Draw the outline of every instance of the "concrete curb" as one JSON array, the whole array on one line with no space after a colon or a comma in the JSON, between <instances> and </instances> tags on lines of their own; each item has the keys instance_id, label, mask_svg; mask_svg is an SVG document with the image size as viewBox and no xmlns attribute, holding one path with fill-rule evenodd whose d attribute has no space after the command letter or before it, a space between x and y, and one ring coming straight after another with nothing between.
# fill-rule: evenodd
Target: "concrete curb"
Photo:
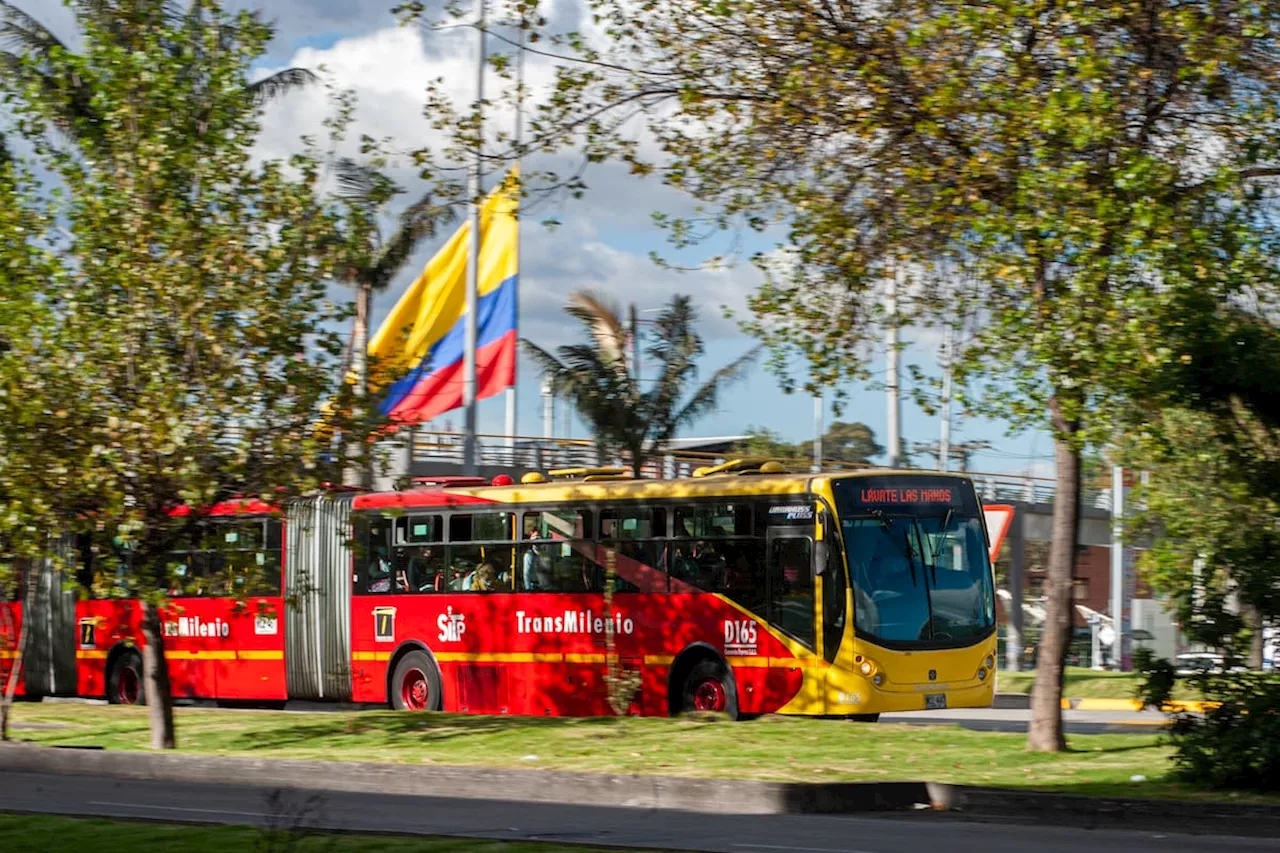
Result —
<instances>
[{"instance_id":1,"label":"concrete curb","mask_svg":"<svg viewBox=\"0 0 1280 853\"><path fill-rule=\"evenodd\" d=\"M237 782L256 787L338 792L380 792L413 796L493 800L495 790L504 792L504 800L737 814L805 814L906 813L968 820L1254 837L1280 837L1280 811L1269 805L1097 797L919 782L828 783L819 784L576 773L554 771L292 760L65 748L13 744L0 746L0 770L210 784Z\"/></svg>"},{"instance_id":2,"label":"concrete curb","mask_svg":"<svg viewBox=\"0 0 1280 853\"><path fill-rule=\"evenodd\" d=\"M494 791L502 791L505 800L721 813L779 814L850 813L950 807L956 802L954 786L917 782L804 784L742 780L619 775L451 766L312 761L47 747L18 744L0 746L0 770L208 784L233 780L262 787L349 792L381 791L390 794L443 798L494 799Z\"/></svg>"},{"instance_id":3,"label":"concrete curb","mask_svg":"<svg viewBox=\"0 0 1280 853\"><path fill-rule=\"evenodd\" d=\"M1139 700L1110 698L1063 698L1060 706L1064 710L1097 711L1141 711L1145 708ZM1204 713L1217 707L1221 703L1200 701L1185 701L1176 700L1165 703L1160 710L1166 713ZM1030 708L1030 694L999 693L994 696L992 707L998 709L1026 710Z\"/></svg>"}]
</instances>

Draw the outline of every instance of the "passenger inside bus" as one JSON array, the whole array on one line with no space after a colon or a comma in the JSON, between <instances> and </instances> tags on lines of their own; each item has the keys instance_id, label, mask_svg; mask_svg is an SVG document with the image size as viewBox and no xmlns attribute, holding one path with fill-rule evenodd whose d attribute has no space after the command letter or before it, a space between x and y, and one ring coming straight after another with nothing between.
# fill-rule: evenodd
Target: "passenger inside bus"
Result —
<instances>
[{"instance_id":1,"label":"passenger inside bus","mask_svg":"<svg viewBox=\"0 0 1280 853\"><path fill-rule=\"evenodd\" d=\"M368 589L370 593L387 592L391 590L391 581L392 567L388 557L386 545L380 545L375 548L374 554L368 566Z\"/></svg>"}]
</instances>

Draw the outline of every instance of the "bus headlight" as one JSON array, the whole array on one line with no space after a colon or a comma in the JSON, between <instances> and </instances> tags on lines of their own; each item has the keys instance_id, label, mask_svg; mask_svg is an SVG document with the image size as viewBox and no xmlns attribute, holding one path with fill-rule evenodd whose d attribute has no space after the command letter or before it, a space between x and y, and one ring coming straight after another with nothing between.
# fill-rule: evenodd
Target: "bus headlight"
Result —
<instances>
[{"instance_id":1,"label":"bus headlight","mask_svg":"<svg viewBox=\"0 0 1280 853\"><path fill-rule=\"evenodd\" d=\"M884 677L883 673L876 673L873 679L873 684L878 687L882 685L884 681Z\"/></svg>"},{"instance_id":2,"label":"bus headlight","mask_svg":"<svg viewBox=\"0 0 1280 853\"><path fill-rule=\"evenodd\" d=\"M870 677L876 670L875 663L868 659L863 661L860 665L860 671L863 676Z\"/></svg>"},{"instance_id":3,"label":"bus headlight","mask_svg":"<svg viewBox=\"0 0 1280 853\"><path fill-rule=\"evenodd\" d=\"M985 669L990 670L994 669L995 663L994 656L989 654L985 659L983 665Z\"/></svg>"},{"instance_id":4,"label":"bus headlight","mask_svg":"<svg viewBox=\"0 0 1280 853\"><path fill-rule=\"evenodd\" d=\"M987 677L988 671L984 666L977 671L977 676L980 681L983 681Z\"/></svg>"}]
</instances>

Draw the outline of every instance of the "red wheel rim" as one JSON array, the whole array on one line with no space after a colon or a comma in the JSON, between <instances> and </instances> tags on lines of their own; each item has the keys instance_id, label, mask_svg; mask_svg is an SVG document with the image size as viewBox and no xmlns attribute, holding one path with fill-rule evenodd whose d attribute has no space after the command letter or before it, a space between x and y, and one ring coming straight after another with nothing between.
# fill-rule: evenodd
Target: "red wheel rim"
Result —
<instances>
[{"instance_id":1,"label":"red wheel rim","mask_svg":"<svg viewBox=\"0 0 1280 853\"><path fill-rule=\"evenodd\" d=\"M692 692L693 708L698 711L714 711L723 712L727 705L727 697L725 688L720 680L713 678L707 678L694 685Z\"/></svg>"},{"instance_id":2,"label":"red wheel rim","mask_svg":"<svg viewBox=\"0 0 1280 853\"><path fill-rule=\"evenodd\" d=\"M137 704L139 696L139 690L140 680L136 669L132 666L125 666L121 671L117 686L117 695L121 704L130 705Z\"/></svg>"},{"instance_id":3,"label":"red wheel rim","mask_svg":"<svg viewBox=\"0 0 1280 853\"><path fill-rule=\"evenodd\" d=\"M407 671L402 678L400 693L403 706L407 709L414 710L426 710L430 696L428 683L426 675L422 670L414 668Z\"/></svg>"}]
</instances>

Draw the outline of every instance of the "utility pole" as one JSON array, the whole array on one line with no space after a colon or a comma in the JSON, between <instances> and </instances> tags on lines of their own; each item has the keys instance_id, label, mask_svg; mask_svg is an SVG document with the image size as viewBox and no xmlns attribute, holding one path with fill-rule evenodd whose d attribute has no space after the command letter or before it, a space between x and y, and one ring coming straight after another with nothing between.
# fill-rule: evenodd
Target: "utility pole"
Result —
<instances>
[{"instance_id":1,"label":"utility pole","mask_svg":"<svg viewBox=\"0 0 1280 853\"><path fill-rule=\"evenodd\" d=\"M640 388L641 374L640 349L638 326L638 315L636 306L633 302L630 306L630 322L632 373L634 385L638 396L641 392Z\"/></svg>"},{"instance_id":2,"label":"utility pole","mask_svg":"<svg viewBox=\"0 0 1280 853\"><path fill-rule=\"evenodd\" d=\"M484 95L486 0L479 0L477 25L479 56L477 67L476 97L477 131L473 163L469 178L470 213L469 255L466 285L466 316L464 346L464 384L463 388L464 424L463 469L465 475L477 474L476 445L477 422L476 401L477 379L476 351L478 328L478 270L481 236L481 217L480 213L482 182L483 120L481 114Z\"/></svg>"},{"instance_id":3,"label":"utility pole","mask_svg":"<svg viewBox=\"0 0 1280 853\"><path fill-rule=\"evenodd\" d=\"M957 459L959 464L958 470L962 472L969 470L969 458L973 453L990 448L990 443L985 441L972 441L946 445L945 450L949 459ZM941 456L944 451L943 446L940 441L939 443L917 443L913 445L915 452L932 455L939 459L938 464L939 470L946 471L950 470L949 460L945 465L941 460Z\"/></svg>"},{"instance_id":4,"label":"utility pole","mask_svg":"<svg viewBox=\"0 0 1280 853\"><path fill-rule=\"evenodd\" d=\"M525 19L522 13L518 34L516 61L516 71L517 93L514 127L514 140L518 158L522 137L524 61ZM514 461L517 427L517 392L519 371L518 366L518 345L511 386L506 390L506 424L507 446ZM519 330L519 265L522 229L517 224L516 243L515 247L516 255L517 283L516 300L516 320L514 328Z\"/></svg>"},{"instance_id":5,"label":"utility pole","mask_svg":"<svg viewBox=\"0 0 1280 853\"><path fill-rule=\"evenodd\" d=\"M900 433L901 407L899 392L899 362L897 316L897 269L895 268L887 283L886 298L886 311L887 377L886 381L888 468L896 468L900 467L902 446Z\"/></svg>"},{"instance_id":6,"label":"utility pole","mask_svg":"<svg viewBox=\"0 0 1280 853\"><path fill-rule=\"evenodd\" d=\"M543 400L543 439L553 439L554 427L554 421L555 399L550 378L544 375L541 386L541 392Z\"/></svg>"},{"instance_id":7,"label":"utility pole","mask_svg":"<svg viewBox=\"0 0 1280 853\"><path fill-rule=\"evenodd\" d=\"M1114 633L1113 656L1118 670L1123 666L1124 632L1123 620L1124 588L1124 554L1123 541L1124 499L1124 475L1122 466L1113 466L1112 489L1111 601L1111 611Z\"/></svg>"},{"instance_id":8,"label":"utility pole","mask_svg":"<svg viewBox=\"0 0 1280 853\"><path fill-rule=\"evenodd\" d=\"M939 461L939 469L943 472L949 471L951 424L952 364L953 328L949 318L944 328L943 349L943 371L941 409L941 417Z\"/></svg>"},{"instance_id":9,"label":"utility pole","mask_svg":"<svg viewBox=\"0 0 1280 853\"><path fill-rule=\"evenodd\" d=\"M812 469L814 473L821 471L823 458L823 440L824 398L820 393L814 396L814 436Z\"/></svg>"}]
</instances>

